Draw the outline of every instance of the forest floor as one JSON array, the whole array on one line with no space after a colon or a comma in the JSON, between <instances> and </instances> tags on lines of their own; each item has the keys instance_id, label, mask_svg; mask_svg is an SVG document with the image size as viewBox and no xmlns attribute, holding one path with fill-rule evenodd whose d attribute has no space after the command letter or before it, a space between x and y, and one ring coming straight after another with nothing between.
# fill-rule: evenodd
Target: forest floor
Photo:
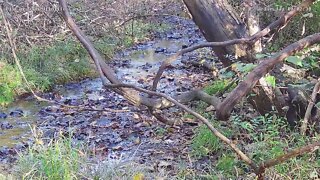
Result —
<instances>
[{"instance_id":1,"label":"forest floor","mask_svg":"<svg viewBox=\"0 0 320 180\"><path fill-rule=\"evenodd\" d=\"M190 160L190 143L198 122L188 118L178 110L170 110L170 116L177 121L177 126L170 127L159 122L148 113L132 106L120 96L110 90L103 88L100 79L88 79L77 83L72 83L56 87L53 92L42 95L61 104L75 106L79 108L67 108L61 105L54 105L38 102L30 97L18 101L10 106L7 110L8 117L5 121L1 121L1 127L6 130L0 135L3 140L1 151L1 159L4 169L8 170L12 168L7 162L15 162L17 152L29 146L34 140L29 129L29 123L42 134L41 139L54 139L62 135L66 137L70 136L74 142L84 142L97 159L104 161L116 160L123 161L133 161L145 165L153 172L163 172L167 175L174 176L178 174L182 166L196 166L202 171L204 167L199 164L193 164ZM150 87L153 79L162 61L183 47L188 46L204 41L200 32L192 21L184 18L171 16L161 19L170 26L170 30L162 33L154 32L152 40L140 43L128 49L118 52L111 64L116 71L117 76L126 82L138 85L142 84L146 87ZM164 74L160 82L159 91L172 95L196 88L201 88L208 84L215 78L210 70L187 63L188 60L201 58L214 62L211 51L207 49L203 49L185 55L173 64ZM120 112L111 112L117 108ZM111 111L102 109L112 109Z\"/></svg>"},{"instance_id":2,"label":"forest floor","mask_svg":"<svg viewBox=\"0 0 320 180\"><path fill-rule=\"evenodd\" d=\"M149 179L255 179L254 173L239 158L204 126L190 115L174 108L164 111L168 117L175 120L176 125L168 126L158 121L146 110L135 107L122 97L110 90L103 87L100 78L90 78L82 81L56 86L49 92L40 95L57 103L52 104L35 100L32 96L21 98L0 111L0 179L8 174L21 178L30 179L71 179L75 177L86 179L132 179L136 180ZM106 58L114 54L108 63L123 82L150 89L155 75L162 61L179 50L206 41L197 27L190 19L173 15L151 17L143 33L150 33L149 37L142 40L134 37L137 29L146 24L141 20L124 27L121 48L115 46L106 32L98 30L86 29L90 37L98 37L95 45ZM319 140L320 136L316 133L301 137L297 129L289 128L286 118L278 116L276 112L271 111L265 115L260 115L248 104L245 99L234 108L229 122L215 121L213 107L201 102L194 102L187 105L211 121L216 128L230 139L257 163L273 158L314 141ZM209 49L203 48L183 55L166 70L159 83L158 90L173 97L177 94L194 89L203 89L210 95L220 92L228 93L227 87L233 79L242 79L255 64L235 64L230 71L223 67ZM310 153L289 160L268 170L267 174L270 179L315 179L320 177L320 166L319 153ZM55 48L45 57L45 66L49 62L54 65L47 69L59 69L55 62L62 57L72 65L72 69L78 69L84 60L89 64L87 53L77 42L71 40L71 43L57 45L65 48ZM100 21L105 22L102 15L102 18L90 24L102 28ZM216 69L209 69L200 63L211 63ZM181 7L173 1L172 9L180 11ZM35 59L42 63L43 58L40 52ZM58 52L66 50L54 59L49 59ZM73 76L86 77L80 74L84 71L80 70ZM91 3L89 9L96 9L96 4ZM85 16L85 21L91 22L90 17ZM164 8L156 8L160 14ZM58 70L57 74L65 75ZM82 13L82 5L78 13ZM133 30L127 32L129 26ZM73 4L75 9L79 5Z\"/></svg>"}]
</instances>

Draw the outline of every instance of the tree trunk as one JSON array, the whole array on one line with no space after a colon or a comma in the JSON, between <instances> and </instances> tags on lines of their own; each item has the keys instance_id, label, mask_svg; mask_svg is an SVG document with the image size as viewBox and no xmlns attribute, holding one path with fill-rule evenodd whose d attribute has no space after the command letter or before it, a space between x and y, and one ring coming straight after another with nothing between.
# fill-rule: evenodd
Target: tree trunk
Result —
<instances>
[{"instance_id":1,"label":"tree trunk","mask_svg":"<svg viewBox=\"0 0 320 180\"><path fill-rule=\"evenodd\" d=\"M188 9L194 21L197 25L203 34L207 41L212 42L220 42L229 40L234 39L247 37L248 35L245 24L239 17L230 5L224 0L183 0ZM228 55L235 55L236 58L240 58L241 61L251 62L254 60L253 56L249 53L247 53L249 48L248 46L240 45L233 45L235 46L223 47L217 47L213 48L213 50L217 56L225 66L229 66L232 62L229 60Z\"/></svg>"},{"instance_id":2,"label":"tree trunk","mask_svg":"<svg viewBox=\"0 0 320 180\"><path fill-rule=\"evenodd\" d=\"M240 18L231 5L228 4L226 0L183 0L188 9L193 19L203 34L207 41L212 42L218 42L247 37L252 35L260 31L257 13L254 9L255 4L254 0L247 0L244 2L245 20L245 24ZM286 103L280 91L267 85L264 78L259 81L265 86L259 86L253 89L253 92L256 96L249 97L249 100L258 111L262 114L264 114L271 111L274 105L281 116L285 114L282 108L286 105ZM246 45L238 45L226 47L215 47L213 50L224 66L229 66L232 62L227 57L227 55L234 55L243 62L255 62L254 54L262 51L261 41L257 41L253 47Z\"/></svg>"}]
</instances>

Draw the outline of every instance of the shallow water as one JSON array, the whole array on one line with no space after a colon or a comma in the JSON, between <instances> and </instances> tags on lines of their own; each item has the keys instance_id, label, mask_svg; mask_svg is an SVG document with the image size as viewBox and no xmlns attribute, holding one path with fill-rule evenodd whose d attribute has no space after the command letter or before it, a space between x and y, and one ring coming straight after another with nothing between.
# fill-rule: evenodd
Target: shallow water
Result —
<instances>
[{"instance_id":1,"label":"shallow water","mask_svg":"<svg viewBox=\"0 0 320 180\"><path fill-rule=\"evenodd\" d=\"M147 79L147 78L155 75L162 61L163 61L172 54L181 49L182 46L186 44L186 39L181 38L179 39L167 39L155 41L151 41L145 44L139 45L134 49L123 52L116 57L125 60L129 60L128 67L117 68L117 76L125 82L129 83L133 83L137 84L138 79ZM0 147L14 147L21 142L30 139L31 135L31 128L35 123L38 120L42 118L39 114L40 110L53 104L51 104L44 102L40 102L31 98L19 100L9 105L7 108L0 110L0 112L6 113L9 116L5 119L0 119L1 124L9 125L9 128L2 128L0 135ZM69 83L63 86L59 85L54 88L53 92L59 96L60 101L69 100L67 99L75 100L84 99L86 98L92 100L100 100L104 98L97 92L101 91L103 88L100 78L88 79L75 83ZM23 116L19 117L10 116L9 113L16 110L20 110L23 112ZM179 71L177 71L178 75Z\"/></svg>"}]
</instances>

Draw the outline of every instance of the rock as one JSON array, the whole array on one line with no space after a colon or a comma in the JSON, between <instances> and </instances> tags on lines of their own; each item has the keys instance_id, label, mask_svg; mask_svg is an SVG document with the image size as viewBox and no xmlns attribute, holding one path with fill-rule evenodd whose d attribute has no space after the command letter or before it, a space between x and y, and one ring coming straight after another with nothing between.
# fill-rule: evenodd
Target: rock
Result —
<instances>
[{"instance_id":1,"label":"rock","mask_svg":"<svg viewBox=\"0 0 320 180\"><path fill-rule=\"evenodd\" d=\"M102 118L96 121L96 123L97 126L103 126L101 127L106 126L107 126L112 122L108 119L106 118Z\"/></svg>"},{"instance_id":2,"label":"rock","mask_svg":"<svg viewBox=\"0 0 320 180\"><path fill-rule=\"evenodd\" d=\"M163 168L171 168L172 167L172 163L170 162L164 161L160 161L158 165L158 167Z\"/></svg>"},{"instance_id":3,"label":"rock","mask_svg":"<svg viewBox=\"0 0 320 180\"><path fill-rule=\"evenodd\" d=\"M0 148L0 154L3 155L8 155L9 153L9 148L5 146L4 146Z\"/></svg>"},{"instance_id":4,"label":"rock","mask_svg":"<svg viewBox=\"0 0 320 180\"><path fill-rule=\"evenodd\" d=\"M7 118L7 114L0 112L0 119L6 119Z\"/></svg>"},{"instance_id":5,"label":"rock","mask_svg":"<svg viewBox=\"0 0 320 180\"><path fill-rule=\"evenodd\" d=\"M41 120L49 122L53 122L56 118L54 116L50 115L49 116L43 117L42 116Z\"/></svg>"},{"instance_id":6,"label":"rock","mask_svg":"<svg viewBox=\"0 0 320 180\"><path fill-rule=\"evenodd\" d=\"M165 52L166 49L161 47L157 47L155 50L155 53Z\"/></svg>"},{"instance_id":7,"label":"rock","mask_svg":"<svg viewBox=\"0 0 320 180\"><path fill-rule=\"evenodd\" d=\"M182 38L182 34L178 33L171 33L173 34L169 34L167 37L170 39L178 39Z\"/></svg>"},{"instance_id":8,"label":"rock","mask_svg":"<svg viewBox=\"0 0 320 180\"><path fill-rule=\"evenodd\" d=\"M10 116L15 117L22 117L24 114L23 110L19 109L17 109L15 110L10 112Z\"/></svg>"},{"instance_id":9,"label":"rock","mask_svg":"<svg viewBox=\"0 0 320 180\"><path fill-rule=\"evenodd\" d=\"M25 146L23 143L19 143L15 145L14 149L16 150L20 150L26 147Z\"/></svg>"},{"instance_id":10,"label":"rock","mask_svg":"<svg viewBox=\"0 0 320 180\"><path fill-rule=\"evenodd\" d=\"M6 122L2 122L0 123L1 129L12 129L13 127L10 123Z\"/></svg>"},{"instance_id":11,"label":"rock","mask_svg":"<svg viewBox=\"0 0 320 180\"><path fill-rule=\"evenodd\" d=\"M95 92L91 94L87 94L88 99L94 101L99 101L105 99L103 96L96 92Z\"/></svg>"}]
</instances>

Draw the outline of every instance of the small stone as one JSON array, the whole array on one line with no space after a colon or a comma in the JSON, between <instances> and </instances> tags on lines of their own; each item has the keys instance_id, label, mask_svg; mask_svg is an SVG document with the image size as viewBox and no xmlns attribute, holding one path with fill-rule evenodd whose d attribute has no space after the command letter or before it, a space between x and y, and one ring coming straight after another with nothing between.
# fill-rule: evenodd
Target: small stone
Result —
<instances>
[{"instance_id":1,"label":"small stone","mask_svg":"<svg viewBox=\"0 0 320 180\"><path fill-rule=\"evenodd\" d=\"M7 114L1 112L0 115L0 119L6 119L7 118Z\"/></svg>"},{"instance_id":2,"label":"small stone","mask_svg":"<svg viewBox=\"0 0 320 180\"><path fill-rule=\"evenodd\" d=\"M159 47L158 46L155 50L155 53L165 52L165 48Z\"/></svg>"},{"instance_id":3,"label":"small stone","mask_svg":"<svg viewBox=\"0 0 320 180\"><path fill-rule=\"evenodd\" d=\"M13 127L10 123L6 122L2 122L0 123L1 129L12 129Z\"/></svg>"},{"instance_id":4,"label":"small stone","mask_svg":"<svg viewBox=\"0 0 320 180\"><path fill-rule=\"evenodd\" d=\"M97 119L96 124L98 126L107 126L112 122L107 118L102 118L98 120Z\"/></svg>"},{"instance_id":5,"label":"small stone","mask_svg":"<svg viewBox=\"0 0 320 180\"><path fill-rule=\"evenodd\" d=\"M10 112L10 116L15 117L22 117L24 113L23 110L19 109L17 109L15 110Z\"/></svg>"},{"instance_id":6,"label":"small stone","mask_svg":"<svg viewBox=\"0 0 320 180\"><path fill-rule=\"evenodd\" d=\"M215 109L216 108L212 105L208 107L207 107L205 111L208 112L214 111Z\"/></svg>"},{"instance_id":7,"label":"small stone","mask_svg":"<svg viewBox=\"0 0 320 180\"><path fill-rule=\"evenodd\" d=\"M172 39L178 39L182 38L182 34L178 33L173 33L167 36L169 37L167 38Z\"/></svg>"}]
</instances>

